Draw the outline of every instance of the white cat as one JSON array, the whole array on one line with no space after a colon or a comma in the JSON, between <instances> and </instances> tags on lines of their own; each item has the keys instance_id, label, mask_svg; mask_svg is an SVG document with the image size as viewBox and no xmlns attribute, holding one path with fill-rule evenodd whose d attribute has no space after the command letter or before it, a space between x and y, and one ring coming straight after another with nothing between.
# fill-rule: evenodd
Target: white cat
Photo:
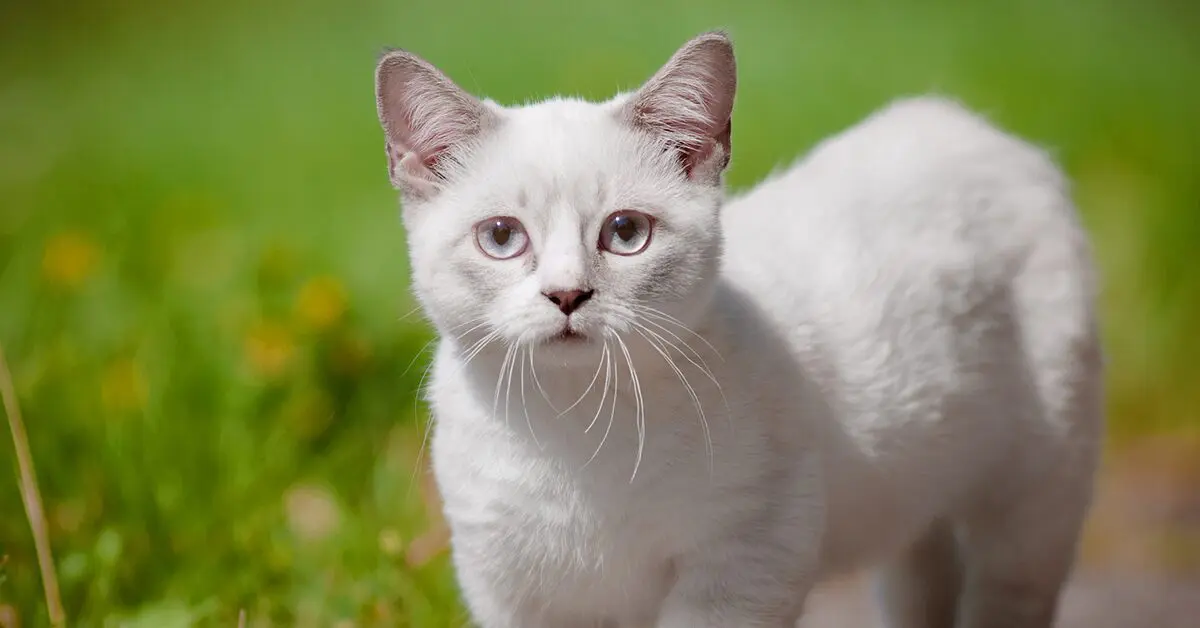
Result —
<instances>
[{"instance_id":1,"label":"white cat","mask_svg":"<svg viewBox=\"0 0 1200 628\"><path fill-rule=\"evenodd\" d=\"M1051 625L1088 505L1102 432L1102 361L1095 318L1093 265L1063 177L1046 156L945 99L919 98L898 102L819 146L805 160L740 197L724 200L721 176L729 158L736 69L731 43L721 32L690 40L641 90L598 104L563 97L512 109L470 96L427 62L403 50L386 53L377 68L377 102L386 137L391 180L401 191L416 295L441 336L427 394L435 417L433 463L452 534L453 561L470 614L485 628L597 627L736 628L794 626L813 584L848 570L877 566L887 625L899 628L1043 628Z\"/></svg>"}]
</instances>

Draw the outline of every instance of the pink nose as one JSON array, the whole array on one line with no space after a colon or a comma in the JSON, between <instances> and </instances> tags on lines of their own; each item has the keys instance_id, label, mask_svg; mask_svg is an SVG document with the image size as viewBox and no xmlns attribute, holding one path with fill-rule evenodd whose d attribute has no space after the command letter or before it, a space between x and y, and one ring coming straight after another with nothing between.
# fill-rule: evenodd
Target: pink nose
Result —
<instances>
[{"instance_id":1,"label":"pink nose","mask_svg":"<svg viewBox=\"0 0 1200 628\"><path fill-rule=\"evenodd\" d=\"M555 291L544 293L544 296L557 306L565 315L569 315L577 309L585 302L592 297L594 290L570 290L568 291Z\"/></svg>"}]
</instances>

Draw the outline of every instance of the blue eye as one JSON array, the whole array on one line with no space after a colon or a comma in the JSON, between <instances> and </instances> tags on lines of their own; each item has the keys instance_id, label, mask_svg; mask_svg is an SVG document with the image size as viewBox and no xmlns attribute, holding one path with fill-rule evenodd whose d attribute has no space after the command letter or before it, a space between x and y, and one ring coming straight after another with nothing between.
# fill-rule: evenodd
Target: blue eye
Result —
<instances>
[{"instance_id":1,"label":"blue eye","mask_svg":"<svg viewBox=\"0 0 1200 628\"><path fill-rule=\"evenodd\" d=\"M516 257L525 252L528 247L528 237L521 223L515 218L503 216L485 219L475 226L475 233L476 243L479 250L487 256L499 260L504 260Z\"/></svg>"},{"instance_id":2,"label":"blue eye","mask_svg":"<svg viewBox=\"0 0 1200 628\"><path fill-rule=\"evenodd\" d=\"M609 216L601 230L599 241L600 249L619 255L628 256L640 253L646 249L651 239L654 223L654 219L643 213L631 210L623 210Z\"/></svg>"}]
</instances>

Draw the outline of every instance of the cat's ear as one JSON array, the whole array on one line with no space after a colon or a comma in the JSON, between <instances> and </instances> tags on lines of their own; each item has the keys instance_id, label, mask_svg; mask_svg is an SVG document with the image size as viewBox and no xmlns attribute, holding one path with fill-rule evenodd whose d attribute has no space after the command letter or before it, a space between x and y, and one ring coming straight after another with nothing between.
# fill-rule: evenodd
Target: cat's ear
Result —
<instances>
[{"instance_id":1,"label":"cat's ear","mask_svg":"<svg viewBox=\"0 0 1200 628\"><path fill-rule=\"evenodd\" d=\"M408 195L426 198L436 193L444 182L457 150L466 145L491 123L494 114L480 101L458 86L430 63L408 51L394 50L383 54L376 69L376 101L379 119L386 135L389 176L393 185Z\"/></svg>"},{"instance_id":2,"label":"cat's ear","mask_svg":"<svg viewBox=\"0 0 1200 628\"><path fill-rule=\"evenodd\" d=\"M656 135L663 140L668 149L676 152L684 172L691 178L716 183L730 158L731 120L736 88L736 66L732 43L726 33L717 31L703 34L689 41L674 54L672 58L629 99L619 113L630 124Z\"/></svg>"}]
</instances>

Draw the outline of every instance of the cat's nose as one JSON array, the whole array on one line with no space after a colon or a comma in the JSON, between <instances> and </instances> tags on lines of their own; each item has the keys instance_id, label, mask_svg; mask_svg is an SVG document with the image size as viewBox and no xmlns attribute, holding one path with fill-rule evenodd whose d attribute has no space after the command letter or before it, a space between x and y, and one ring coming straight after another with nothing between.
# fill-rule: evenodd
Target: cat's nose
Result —
<instances>
[{"instance_id":1,"label":"cat's nose","mask_svg":"<svg viewBox=\"0 0 1200 628\"><path fill-rule=\"evenodd\" d=\"M543 293L546 298L556 305L565 315L569 315L577 309L585 302L593 296L595 290L570 290L568 291L555 291Z\"/></svg>"}]
</instances>

